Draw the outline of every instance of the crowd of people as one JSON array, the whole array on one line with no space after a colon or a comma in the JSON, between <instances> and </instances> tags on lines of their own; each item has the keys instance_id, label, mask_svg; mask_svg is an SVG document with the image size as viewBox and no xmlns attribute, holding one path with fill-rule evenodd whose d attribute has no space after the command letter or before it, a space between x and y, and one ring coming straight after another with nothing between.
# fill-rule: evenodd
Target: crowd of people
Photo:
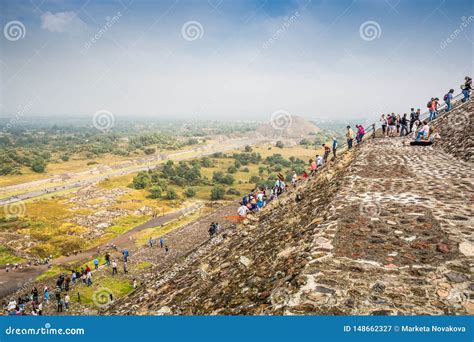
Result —
<instances>
[{"instance_id":1,"label":"crowd of people","mask_svg":"<svg viewBox=\"0 0 474 342\"><path fill-rule=\"evenodd\" d=\"M433 128L428 124L438 117L440 109L440 101L438 97L432 97L427 103L428 117L422 121L421 114L421 110L419 107L415 112L414 108L411 108L410 117L406 112L402 115L393 113L386 114L382 114L380 120L382 131L382 135L385 137L406 136L412 133L412 138L416 141L433 139ZM469 101L472 88L472 77L466 76L461 87L463 97L461 100L463 103ZM443 100L445 104L444 112L449 112L453 107L454 94L455 90L451 88L447 92L443 97Z\"/></svg>"},{"instance_id":2,"label":"crowd of people","mask_svg":"<svg viewBox=\"0 0 474 342\"><path fill-rule=\"evenodd\" d=\"M406 112L402 115L393 113L385 114L381 115L380 121L383 137L394 137L398 136L402 137L411 134L414 141L432 141L435 135L432 127L429 123L437 118L439 111L439 98L433 97L427 104L429 115L426 119L422 121L420 108L417 109L411 108L410 117ZM242 198L237 212L241 218L245 218L248 213L259 211L267 204L279 196L286 189L285 178L280 173L273 187L256 188ZM323 155L316 154L315 158L309 160L309 166L307 172L306 169L300 177L294 170L290 181L294 187L299 180L314 176L323 165L328 162L329 156L332 150L334 160L337 156L337 152L338 144L337 139L333 136L332 149L326 144L322 145L323 151ZM352 149L355 143L361 144L366 134L366 128L361 124L355 124L355 132L350 125L347 126L345 135L348 149ZM472 88L472 78L466 75L464 82L461 86L463 97L461 101L464 102L469 101ZM446 105L445 112L449 111L453 108L454 89L450 89L444 96L443 99ZM375 123L372 127L372 136L375 137Z\"/></svg>"}]
</instances>

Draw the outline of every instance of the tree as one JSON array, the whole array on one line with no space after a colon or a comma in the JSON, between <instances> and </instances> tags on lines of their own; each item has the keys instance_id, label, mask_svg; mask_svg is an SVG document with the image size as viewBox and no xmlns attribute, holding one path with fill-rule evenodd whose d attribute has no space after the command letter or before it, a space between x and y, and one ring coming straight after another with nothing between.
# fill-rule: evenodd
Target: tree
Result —
<instances>
[{"instance_id":1,"label":"tree","mask_svg":"<svg viewBox=\"0 0 474 342\"><path fill-rule=\"evenodd\" d=\"M283 148L284 146L283 142L281 141L277 141L275 146L279 148Z\"/></svg>"},{"instance_id":2,"label":"tree","mask_svg":"<svg viewBox=\"0 0 474 342\"><path fill-rule=\"evenodd\" d=\"M154 154L156 151L156 149L154 148L145 148L144 151L145 154L148 155Z\"/></svg>"},{"instance_id":3,"label":"tree","mask_svg":"<svg viewBox=\"0 0 474 342\"><path fill-rule=\"evenodd\" d=\"M149 183L150 181L149 175L144 171L141 171L134 177L132 182L133 188L138 189L145 189Z\"/></svg>"},{"instance_id":4,"label":"tree","mask_svg":"<svg viewBox=\"0 0 474 342\"><path fill-rule=\"evenodd\" d=\"M160 198L162 194L162 188L158 186L153 186L150 190L150 197L154 199Z\"/></svg>"},{"instance_id":5,"label":"tree","mask_svg":"<svg viewBox=\"0 0 474 342\"><path fill-rule=\"evenodd\" d=\"M253 150L251 146L250 145L246 145L245 148L245 152L252 152Z\"/></svg>"},{"instance_id":6,"label":"tree","mask_svg":"<svg viewBox=\"0 0 474 342\"><path fill-rule=\"evenodd\" d=\"M211 159L207 157L203 157L201 160L201 162L202 166L208 168L212 167L212 161Z\"/></svg>"},{"instance_id":7,"label":"tree","mask_svg":"<svg viewBox=\"0 0 474 342\"><path fill-rule=\"evenodd\" d=\"M185 192L185 196L189 198L194 197L196 194L196 190L194 188L190 187L188 188L187 188Z\"/></svg>"},{"instance_id":8,"label":"tree","mask_svg":"<svg viewBox=\"0 0 474 342\"><path fill-rule=\"evenodd\" d=\"M211 189L211 200L216 200L223 199L225 195L225 190L223 186L219 185L215 186Z\"/></svg>"},{"instance_id":9,"label":"tree","mask_svg":"<svg viewBox=\"0 0 474 342\"><path fill-rule=\"evenodd\" d=\"M34 172L41 173L45 172L46 165L44 161L42 160L37 160L32 164L31 168Z\"/></svg>"},{"instance_id":10,"label":"tree","mask_svg":"<svg viewBox=\"0 0 474 342\"><path fill-rule=\"evenodd\" d=\"M171 200L177 199L178 197L178 196L175 190L173 189L168 189L167 193L166 194L166 199Z\"/></svg>"}]
</instances>

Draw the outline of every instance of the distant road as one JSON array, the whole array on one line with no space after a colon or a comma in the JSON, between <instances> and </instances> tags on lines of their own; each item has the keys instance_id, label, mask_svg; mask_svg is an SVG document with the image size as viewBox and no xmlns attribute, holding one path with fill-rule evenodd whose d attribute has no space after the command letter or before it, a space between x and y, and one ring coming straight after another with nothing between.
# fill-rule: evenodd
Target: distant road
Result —
<instances>
[{"instance_id":1,"label":"distant road","mask_svg":"<svg viewBox=\"0 0 474 342\"><path fill-rule=\"evenodd\" d=\"M0 199L0 205L5 205L49 194L53 194L57 192L81 187L97 183L108 178L121 176L146 170L155 167L168 159L178 161L210 155L216 152L223 152L236 149L248 145L254 145L256 144L271 141L268 139L256 138L252 139L246 138L239 138L225 141L207 146L201 146L199 151L184 151L169 155L166 159L158 161L152 165L138 165L134 167L129 167L125 170L120 170L102 175L93 176L90 178L74 181L69 183L32 191L28 191L12 196ZM192 155L173 158L173 156L189 153L190 152L196 152Z\"/></svg>"}]
</instances>

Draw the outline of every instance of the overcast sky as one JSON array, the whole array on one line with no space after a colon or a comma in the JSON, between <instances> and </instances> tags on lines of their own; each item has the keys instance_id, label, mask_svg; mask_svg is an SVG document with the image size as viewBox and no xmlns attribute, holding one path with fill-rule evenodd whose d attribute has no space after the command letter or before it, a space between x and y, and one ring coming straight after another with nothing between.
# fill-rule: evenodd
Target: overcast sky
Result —
<instances>
[{"instance_id":1,"label":"overcast sky","mask_svg":"<svg viewBox=\"0 0 474 342\"><path fill-rule=\"evenodd\" d=\"M198 118L228 120L268 120L273 112L282 110L309 118L346 119L352 117L374 117L386 111L407 112L411 106L423 107L430 96L441 96L452 86L458 93L463 77L473 72L473 51L474 13L472 0L435 1L381 0L364 1L340 0L304 0L282 1L247 0L157 1L129 0L111 1L1 0L0 21L4 33L0 38L1 116L29 115L60 116L91 116L100 109L110 111L117 117L138 115L171 118Z\"/></svg>"}]
</instances>

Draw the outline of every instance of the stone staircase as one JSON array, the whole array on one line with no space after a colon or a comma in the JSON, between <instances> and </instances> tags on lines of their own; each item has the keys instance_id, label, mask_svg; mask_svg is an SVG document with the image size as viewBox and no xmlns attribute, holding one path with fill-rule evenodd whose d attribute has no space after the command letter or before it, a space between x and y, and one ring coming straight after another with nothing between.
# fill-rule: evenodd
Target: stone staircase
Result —
<instances>
[{"instance_id":1,"label":"stone staircase","mask_svg":"<svg viewBox=\"0 0 474 342\"><path fill-rule=\"evenodd\" d=\"M136 292L118 301L106 310L105 314L173 314L186 315L231 314L267 315L271 314L322 315L342 314L383 315L415 315L473 314L474 283L470 280L473 263L473 200L472 164L470 160L473 106L468 103L441 117L434 124L441 137L432 147L409 146L409 138L379 138L367 141L322 169L315 179L308 180L270 204L253 219L245 221L235 229L228 232L227 237L205 244L191 253L181 262L158 273ZM469 118L461 130L447 124L461 115ZM302 199L296 202L297 193Z\"/></svg>"}]
</instances>

